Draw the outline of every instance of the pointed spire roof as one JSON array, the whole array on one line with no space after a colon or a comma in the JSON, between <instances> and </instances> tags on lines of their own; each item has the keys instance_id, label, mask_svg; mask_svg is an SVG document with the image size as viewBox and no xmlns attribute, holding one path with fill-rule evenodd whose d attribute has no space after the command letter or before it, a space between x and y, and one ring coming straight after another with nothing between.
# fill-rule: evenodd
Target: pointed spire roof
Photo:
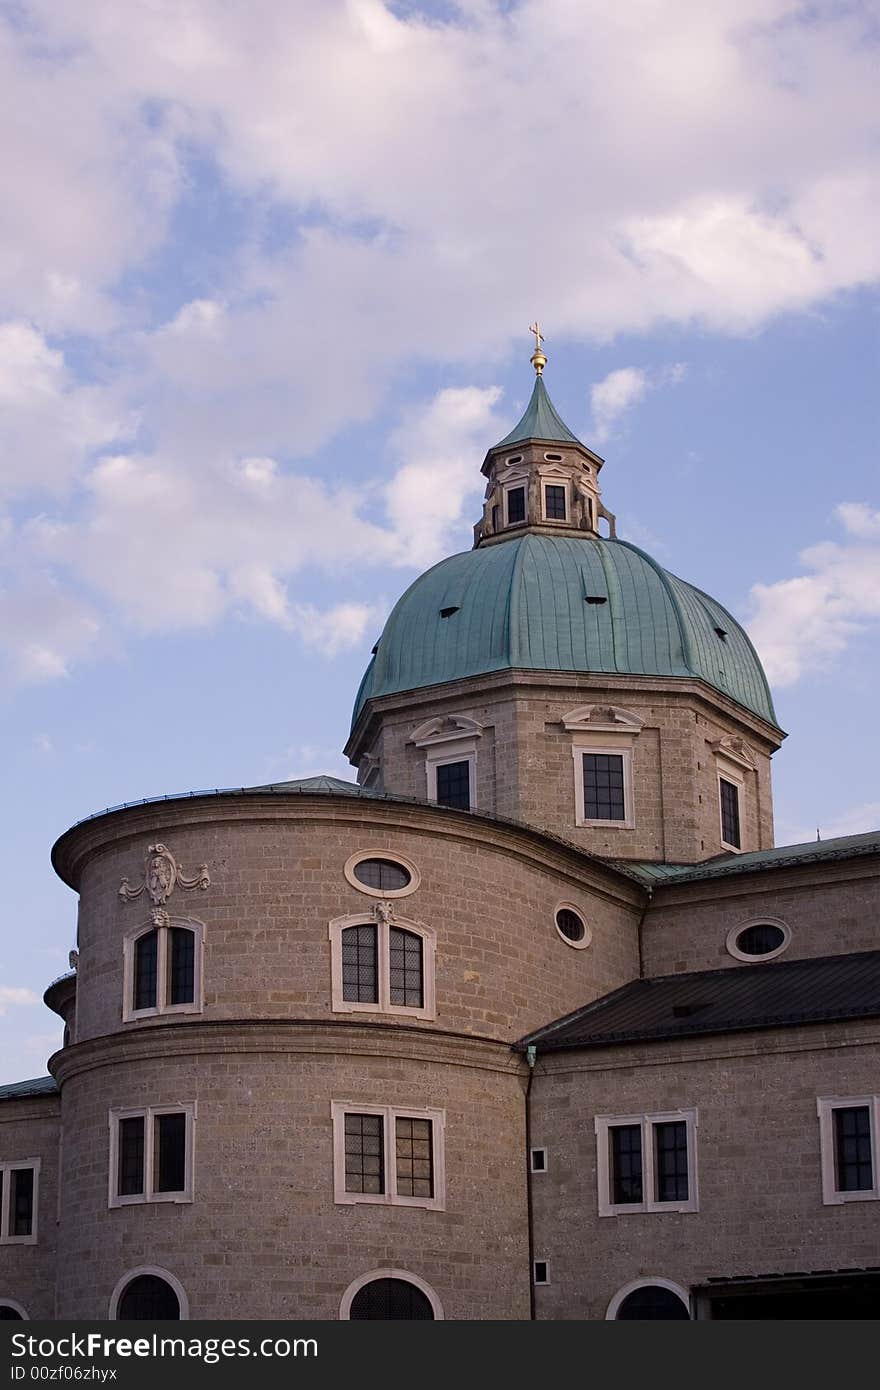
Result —
<instances>
[{"instance_id":1,"label":"pointed spire roof","mask_svg":"<svg viewBox=\"0 0 880 1390\"><path fill-rule=\"evenodd\" d=\"M543 381L543 376L537 375L534 387L528 406L518 424L494 448L506 447L533 438L555 442L565 442L579 444L583 447L582 443L564 423L553 405Z\"/></svg>"}]
</instances>

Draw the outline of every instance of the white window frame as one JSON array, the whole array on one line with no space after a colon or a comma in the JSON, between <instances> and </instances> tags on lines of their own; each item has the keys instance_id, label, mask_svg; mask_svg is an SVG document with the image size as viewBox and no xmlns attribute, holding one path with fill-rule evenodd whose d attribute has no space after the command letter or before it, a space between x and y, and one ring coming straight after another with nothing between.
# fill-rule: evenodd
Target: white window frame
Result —
<instances>
[{"instance_id":1,"label":"white window frame","mask_svg":"<svg viewBox=\"0 0 880 1390\"><path fill-rule=\"evenodd\" d=\"M409 741L425 751L426 783L426 794L429 801L437 804L437 767L467 760L469 766L469 809L474 810L477 805L477 746L484 727L468 715L457 713L443 718L436 718L423 722L411 733Z\"/></svg>"},{"instance_id":2,"label":"white window frame","mask_svg":"<svg viewBox=\"0 0 880 1390\"><path fill-rule=\"evenodd\" d=\"M724 838L721 792L721 785L722 779L737 789L737 799L738 819L741 843L744 838L744 822L745 782L741 776L729 769L722 766L716 766L720 842L723 848L732 853L740 854L744 852L744 845L736 846L729 844Z\"/></svg>"},{"instance_id":3,"label":"white window frame","mask_svg":"<svg viewBox=\"0 0 880 1390\"><path fill-rule=\"evenodd\" d=\"M164 920L142 922L129 930L123 940L123 989L122 1022L130 1022L157 1015L202 1013L204 1009L204 950L205 924L196 918L172 916L160 909ZM168 952L171 929L176 927L191 931L194 936L194 998L192 1002L173 1005L165 1002L168 979ZM134 1009L133 1002L136 942L150 931L157 931L157 977L156 1006L142 1009Z\"/></svg>"},{"instance_id":4,"label":"white window frame","mask_svg":"<svg viewBox=\"0 0 880 1390\"><path fill-rule=\"evenodd\" d=\"M5 1307L10 1308L17 1312L22 1320L30 1320L27 1311L19 1302L12 1298L0 1295L0 1309Z\"/></svg>"},{"instance_id":5,"label":"white window frame","mask_svg":"<svg viewBox=\"0 0 880 1390\"><path fill-rule=\"evenodd\" d=\"M571 518L571 492L570 479L566 476L548 476L542 475L540 479L541 493L541 510L542 520L549 525L567 525ZM547 486L562 487L565 494L565 518L552 518L547 515L547 507L546 490Z\"/></svg>"},{"instance_id":6,"label":"white window frame","mask_svg":"<svg viewBox=\"0 0 880 1390\"><path fill-rule=\"evenodd\" d=\"M408 1271L393 1267L380 1267L359 1276L346 1288L340 1303L339 1320L349 1320L351 1306L357 1293L367 1284L384 1279L393 1279L411 1284L425 1295L432 1307L435 1320L445 1320L442 1305L435 1291L421 1278Z\"/></svg>"},{"instance_id":7,"label":"white window frame","mask_svg":"<svg viewBox=\"0 0 880 1390\"><path fill-rule=\"evenodd\" d=\"M694 1108L673 1111L625 1115L603 1115L595 1117L594 1125L597 1147L598 1213L600 1217L619 1216L633 1213L694 1212L699 1210L696 1132L698 1125L698 1111ZM683 1202L656 1200L653 1128L660 1123L686 1122L687 1130L688 1177L688 1200ZM620 1126L639 1126L641 1130L643 1193L648 1194L641 1203L613 1203L610 1139L610 1129Z\"/></svg>"},{"instance_id":8,"label":"white window frame","mask_svg":"<svg viewBox=\"0 0 880 1390\"><path fill-rule=\"evenodd\" d=\"M640 1277L629 1282L617 1291L609 1303L605 1316L605 1320L616 1320L619 1309L629 1295L641 1288L648 1287L660 1287L673 1293L680 1299L687 1310L690 1318L693 1319L690 1294L686 1288L664 1277L658 1276Z\"/></svg>"},{"instance_id":9,"label":"white window frame","mask_svg":"<svg viewBox=\"0 0 880 1390\"><path fill-rule=\"evenodd\" d=\"M331 1008L333 1012L387 1014L434 1020L436 1014L435 960L436 950L436 931L424 924L382 909L381 903L372 916L367 912L349 914L330 920L329 927L331 962ZM358 926L375 926L377 935L378 1002L362 1002L345 1000L343 989L342 934L345 929ZM423 1005L419 1007L392 1004L390 997L390 955L389 932L393 926L420 936L422 941Z\"/></svg>"},{"instance_id":10,"label":"white window frame","mask_svg":"<svg viewBox=\"0 0 880 1390\"><path fill-rule=\"evenodd\" d=\"M575 818L578 826L624 829L635 829L634 811L633 752L631 744L624 746L619 742L603 742L599 741L579 742L576 737L572 747L575 777ZM612 755L621 757L623 761L624 801L624 819L587 819L585 811L585 795L583 757L590 754L603 756Z\"/></svg>"},{"instance_id":11,"label":"white window frame","mask_svg":"<svg viewBox=\"0 0 880 1390\"><path fill-rule=\"evenodd\" d=\"M519 478L506 480L503 486L503 529L510 527L526 527L529 523L529 494L528 477L526 475ZM510 522L509 517L509 506L508 499L510 491L520 489L524 492L524 515L522 520Z\"/></svg>"},{"instance_id":12,"label":"white window frame","mask_svg":"<svg viewBox=\"0 0 880 1390\"><path fill-rule=\"evenodd\" d=\"M556 906L553 912L554 927L561 941L567 946L573 949L580 950L585 949L591 945L592 939L592 930L587 921L586 915L580 907L569 901L560 901ZM584 936L579 940L575 941L566 936L559 926L557 919L561 911L568 911L574 914L582 923L584 930Z\"/></svg>"},{"instance_id":13,"label":"white window frame","mask_svg":"<svg viewBox=\"0 0 880 1390\"><path fill-rule=\"evenodd\" d=\"M543 1174L547 1172L549 1167L548 1158L548 1151L546 1147L539 1147L530 1148L530 1172L536 1174ZM535 1167L535 1158L537 1154L543 1154L544 1158L543 1163L543 1167Z\"/></svg>"},{"instance_id":14,"label":"white window frame","mask_svg":"<svg viewBox=\"0 0 880 1390\"><path fill-rule=\"evenodd\" d=\"M108 1204L110 1208L151 1203L189 1203L193 1202L194 1146L197 1102L186 1102L144 1107L114 1108L109 1111L109 1153ZM160 1115L181 1113L186 1115L185 1136L185 1188L179 1192L154 1192L153 1185L155 1158L155 1119ZM130 1118L144 1118L144 1189L143 1193L119 1195L117 1191L118 1179L119 1137L120 1120Z\"/></svg>"},{"instance_id":15,"label":"white window frame","mask_svg":"<svg viewBox=\"0 0 880 1390\"><path fill-rule=\"evenodd\" d=\"M360 893L383 900L403 898L412 894L419 888L421 879L420 871L410 859L396 850L376 849L356 851L346 861L343 872L348 883ZM393 890L375 888L360 881L355 874L356 867L365 860L382 860L399 865L409 873L411 881L405 887Z\"/></svg>"},{"instance_id":16,"label":"white window frame","mask_svg":"<svg viewBox=\"0 0 880 1390\"><path fill-rule=\"evenodd\" d=\"M331 1104L333 1135L334 1199L336 1204L351 1205L361 1204L405 1206L430 1210L445 1210L445 1111L440 1109L422 1109L404 1106L386 1106L349 1100L333 1100ZM385 1193L360 1193L347 1191L345 1184L345 1114L375 1115L383 1118L384 1165L386 1188ZM397 1195L397 1179L395 1123L397 1119L427 1120L431 1123L434 1196L430 1198Z\"/></svg>"},{"instance_id":17,"label":"white window frame","mask_svg":"<svg viewBox=\"0 0 880 1390\"><path fill-rule=\"evenodd\" d=\"M725 943L726 949L731 956L740 961L751 964L758 964L772 960L786 951L791 943L792 932L790 927L780 919L766 914L748 918L732 927L727 934ZM784 939L780 945L771 951L758 955L745 953L736 945L738 936L750 927L764 925L776 927L782 931Z\"/></svg>"},{"instance_id":18,"label":"white window frame","mask_svg":"<svg viewBox=\"0 0 880 1390\"><path fill-rule=\"evenodd\" d=\"M118 1305L127 1287L134 1279L144 1276L152 1276L160 1278L171 1287L178 1299L181 1322L190 1318L188 1298L184 1288L178 1279L163 1267L139 1266L126 1272L117 1283L111 1295L108 1311L109 1320L117 1320Z\"/></svg>"},{"instance_id":19,"label":"white window frame","mask_svg":"<svg viewBox=\"0 0 880 1390\"><path fill-rule=\"evenodd\" d=\"M6 1160L0 1163L0 1172L3 1176L2 1189L2 1204L0 1204L0 1245L31 1245L37 1243L38 1235L39 1182L41 1161L38 1157L19 1160ZM12 1173L24 1170L33 1170L32 1232L24 1237L9 1234L9 1221L12 1197ZM5 1299L4 1301L11 1304L11 1300Z\"/></svg>"},{"instance_id":20,"label":"white window frame","mask_svg":"<svg viewBox=\"0 0 880 1390\"><path fill-rule=\"evenodd\" d=\"M437 769L441 766L463 762L467 762L469 767L469 810L476 808L476 788L477 754L475 742L462 741L461 745L454 748L448 744L444 746L429 749L426 756L427 800L438 805L437 784ZM452 807L447 809L465 809Z\"/></svg>"},{"instance_id":21,"label":"white window frame","mask_svg":"<svg viewBox=\"0 0 880 1390\"><path fill-rule=\"evenodd\" d=\"M542 1287L550 1285L549 1268L549 1261L545 1259L535 1259L533 1262L533 1282L535 1287ZM537 1269L538 1265L543 1265L544 1269L544 1278L540 1280L537 1276Z\"/></svg>"},{"instance_id":22,"label":"white window frame","mask_svg":"<svg viewBox=\"0 0 880 1390\"><path fill-rule=\"evenodd\" d=\"M821 1097L817 1099L817 1112L819 1123L823 1205L840 1205L846 1202L880 1200L880 1163L880 1095L850 1097ZM854 1191L839 1191L836 1185L836 1160L835 1155L834 1110L867 1106L869 1111L873 1178L873 1188Z\"/></svg>"}]
</instances>

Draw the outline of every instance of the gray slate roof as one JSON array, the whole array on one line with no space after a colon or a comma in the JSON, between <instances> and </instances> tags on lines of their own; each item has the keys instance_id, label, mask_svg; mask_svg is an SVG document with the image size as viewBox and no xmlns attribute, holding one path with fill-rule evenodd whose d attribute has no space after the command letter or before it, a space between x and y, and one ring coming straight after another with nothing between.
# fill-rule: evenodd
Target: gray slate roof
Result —
<instances>
[{"instance_id":1,"label":"gray slate roof","mask_svg":"<svg viewBox=\"0 0 880 1390\"><path fill-rule=\"evenodd\" d=\"M622 1043L880 1016L880 950L785 962L780 961L664 976L634 981L522 1039L515 1047L520 1050L533 1043L539 1052L616 1045Z\"/></svg>"},{"instance_id":2,"label":"gray slate roof","mask_svg":"<svg viewBox=\"0 0 880 1390\"><path fill-rule=\"evenodd\" d=\"M40 1078L0 1085L0 1101L58 1093L58 1088L56 1082L50 1075Z\"/></svg>"}]
</instances>

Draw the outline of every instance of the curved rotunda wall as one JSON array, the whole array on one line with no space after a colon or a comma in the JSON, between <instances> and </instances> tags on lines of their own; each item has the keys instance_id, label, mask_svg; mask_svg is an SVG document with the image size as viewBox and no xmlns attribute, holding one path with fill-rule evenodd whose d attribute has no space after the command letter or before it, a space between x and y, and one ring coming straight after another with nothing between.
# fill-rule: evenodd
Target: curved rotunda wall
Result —
<instances>
[{"instance_id":1,"label":"curved rotunda wall","mask_svg":"<svg viewBox=\"0 0 880 1390\"><path fill-rule=\"evenodd\" d=\"M123 945L126 934L149 924L152 906L146 894L125 902L118 891L124 878L133 890L143 881L146 852L155 843L165 844L191 879L204 863L209 886L175 889L164 905L172 920L189 919L204 923L204 1012L191 1018L348 1021L352 1014L332 1009L330 923L339 919L374 921L378 898L352 886L343 869L356 851L401 857L413 864L421 876L417 891L391 902L395 922L421 924L436 935L436 1018L387 1015L391 1023L468 1033L510 1041L632 978L638 969L636 927L641 907L641 890L542 837L465 814L388 802L276 795L208 798L150 805L95 819L67 833L55 853L60 869L80 888L77 1042L122 1030L161 1026L166 1019L146 1017L123 1023ZM588 949L575 951L561 940L553 921L560 902L579 909L593 938Z\"/></svg>"},{"instance_id":2,"label":"curved rotunda wall","mask_svg":"<svg viewBox=\"0 0 880 1390\"><path fill-rule=\"evenodd\" d=\"M371 1270L391 1267L410 1272L434 1290L447 1318L528 1318L528 1256L525 1223L524 1101L516 1060L505 1046L450 1040L446 1046L383 1029L346 1029L329 1044L325 1030L230 1024L211 1029L183 1024L74 1048L62 1056L64 1199L59 1236L58 1318L106 1319L112 1292L128 1272L145 1267L165 1269L184 1287L191 1318L337 1318L344 1290ZM334 1200L333 1101L441 1112L445 1182L443 1210ZM108 1199L108 1117L110 1108L194 1104L193 1201L111 1206Z\"/></svg>"}]
</instances>

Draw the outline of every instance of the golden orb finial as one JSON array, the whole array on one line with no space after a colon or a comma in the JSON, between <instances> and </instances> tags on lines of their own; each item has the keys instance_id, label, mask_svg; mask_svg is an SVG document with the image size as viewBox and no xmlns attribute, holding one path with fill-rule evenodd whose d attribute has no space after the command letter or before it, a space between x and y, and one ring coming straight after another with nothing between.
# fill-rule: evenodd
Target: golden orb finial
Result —
<instances>
[{"instance_id":1,"label":"golden orb finial","mask_svg":"<svg viewBox=\"0 0 880 1390\"><path fill-rule=\"evenodd\" d=\"M529 331L535 335L536 345L530 361L534 368L537 375L541 377L547 358L541 346L544 336L540 331L539 323L536 318L535 324L529 327Z\"/></svg>"}]
</instances>

